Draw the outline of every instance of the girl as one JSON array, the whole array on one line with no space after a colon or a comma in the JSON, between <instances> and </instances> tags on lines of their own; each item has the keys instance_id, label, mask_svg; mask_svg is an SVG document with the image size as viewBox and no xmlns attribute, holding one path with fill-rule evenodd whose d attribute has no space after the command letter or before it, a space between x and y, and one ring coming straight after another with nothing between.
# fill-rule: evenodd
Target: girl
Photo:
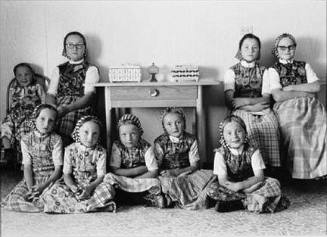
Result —
<instances>
[{"instance_id":1,"label":"girl","mask_svg":"<svg viewBox=\"0 0 327 237\"><path fill-rule=\"evenodd\" d=\"M233 66L226 72L224 80L225 100L233 115L236 115L242 118L248 129L248 135L251 142L260 149L266 165L272 173L277 167L281 166L279 146L279 130L277 118L274 113L270 108L270 97L269 90L267 93L267 85L263 83L263 78L268 76L264 66L260 66L257 61L260 57L261 42L259 38L252 34L245 34L239 42L239 48L236 57L240 62Z\"/></svg>"},{"instance_id":2,"label":"girl","mask_svg":"<svg viewBox=\"0 0 327 237\"><path fill-rule=\"evenodd\" d=\"M197 209L206 207L206 194L205 189L212 177L212 171L206 170L199 170L199 165L200 157L199 157L197 141L195 137L185 131L185 125L186 121L184 113L181 108L168 108L163 111L162 122L164 133L154 140L155 153L159 163L159 168L160 174L159 178L162 186L162 190L165 194L167 206L172 206L168 203L179 206L186 209Z\"/></svg>"},{"instance_id":3,"label":"girl","mask_svg":"<svg viewBox=\"0 0 327 237\"><path fill-rule=\"evenodd\" d=\"M99 82L99 76L98 69L94 66L92 66L86 61L87 51L86 39L80 32L70 32L65 37L63 43L63 51L62 55L68 59L69 61L56 67L53 72L50 83L47 96L47 101L52 104L56 105L59 113L58 132L63 138L64 146L72 143L71 134L76 123L83 115L90 115L92 111L91 110L90 104L95 93L95 88L89 84Z\"/></svg>"},{"instance_id":4,"label":"girl","mask_svg":"<svg viewBox=\"0 0 327 237\"><path fill-rule=\"evenodd\" d=\"M44 211L48 213L81 213L101 210L106 211L114 212L116 207L114 202L109 201L114 197L114 190L112 186L102 182L106 171L106 150L98 144L99 140L101 123L95 116L83 116L77 123L72 135L75 142L65 148L63 174L63 179L59 180L55 185L44 194L45 207Z\"/></svg>"},{"instance_id":5,"label":"girl","mask_svg":"<svg viewBox=\"0 0 327 237\"><path fill-rule=\"evenodd\" d=\"M37 83L34 71L31 66L27 63L20 63L15 66L13 70L15 77L12 85L9 90L9 104L8 113L3 122L1 126L1 137L3 149L5 150L5 156L10 156L14 154L14 150L20 151L20 141L22 135L29 132L30 130L28 123L24 122L29 119L35 107L43 102L45 93L44 89L41 85Z\"/></svg>"},{"instance_id":6,"label":"girl","mask_svg":"<svg viewBox=\"0 0 327 237\"><path fill-rule=\"evenodd\" d=\"M226 118L220 125L220 142L222 146L216 150L214 161L214 169L213 173L218 176L218 183L213 183L210 188L208 194L212 199L217 200L215 209L219 212L224 212L246 208L250 211L261 213L264 212L275 212L278 204L280 203L286 208L288 204L286 199L281 202L281 193L280 184L278 180L272 178L264 177L264 173L265 165L259 150L249 144L247 138L246 126L243 120L239 116L231 115Z\"/></svg>"},{"instance_id":7,"label":"girl","mask_svg":"<svg viewBox=\"0 0 327 237\"><path fill-rule=\"evenodd\" d=\"M159 182L156 178L158 175L158 165L151 145L141 137L143 132L139 119L135 116L131 114L124 114L118 122L119 138L121 139L114 142L112 148L112 152L110 162L110 167L113 173L106 174L105 181L118 188L117 199L123 203L136 204L145 203L160 207L161 208L165 206L164 200L162 196Z\"/></svg>"},{"instance_id":8,"label":"girl","mask_svg":"<svg viewBox=\"0 0 327 237\"><path fill-rule=\"evenodd\" d=\"M4 204L5 208L16 211L27 212L39 212L43 211L43 201L42 197L51 184L57 180L61 176L62 160L62 142L60 136L54 133L53 129L58 112L52 105L42 104L35 108L32 116L34 120L32 125L34 130L24 136L21 141L21 145L24 169L24 180L17 185L5 199Z\"/></svg>"},{"instance_id":9,"label":"girl","mask_svg":"<svg viewBox=\"0 0 327 237\"><path fill-rule=\"evenodd\" d=\"M287 166L293 178L298 179L310 179L320 177L327 174L327 156L326 145L327 139L326 122L326 112L324 106L315 97L320 88L319 80L309 64L301 61L296 61L294 58L297 44L294 37L289 34L285 33L276 38L273 53L279 60L269 69L269 79L270 89L273 97L276 102L273 108L277 115L281 129L282 140L284 147L287 152Z\"/></svg>"}]
</instances>

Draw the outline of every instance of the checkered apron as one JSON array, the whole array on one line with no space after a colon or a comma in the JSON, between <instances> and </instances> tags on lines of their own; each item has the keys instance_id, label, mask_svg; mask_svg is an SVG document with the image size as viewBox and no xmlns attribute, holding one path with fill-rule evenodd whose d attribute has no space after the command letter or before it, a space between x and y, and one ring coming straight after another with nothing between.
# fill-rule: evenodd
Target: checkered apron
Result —
<instances>
[{"instance_id":1,"label":"checkered apron","mask_svg":"<svg viewBox=\"0 0 327 237\"><path fill-rule=\"evenodd\" d=\"M252 144L259 148L266 166L279 167L281 166L280 152L279 147L280 136L279 131L278 121L273 111L271 110L263 115L257 115L247 112L243 110L237 110L233 111L233 115L237 115L243 119L246 125L249 139Z\"/></svg>"},{"instance_id":2,"label":"checkered apron","mask_svg":"<svg viewBox=\"0 0 327 237\"><path fill-rule=\"evenodd\" d=\"M327 142L326 117L326 112L324 106L316 98L306 97L299 97L274 104L274 109L279 121L282 138L283 151L287 154L287 166L293 178L302 179L310 179L322 176L327 174L327 155L326 146Z\"/></svg>"}]
</instances>

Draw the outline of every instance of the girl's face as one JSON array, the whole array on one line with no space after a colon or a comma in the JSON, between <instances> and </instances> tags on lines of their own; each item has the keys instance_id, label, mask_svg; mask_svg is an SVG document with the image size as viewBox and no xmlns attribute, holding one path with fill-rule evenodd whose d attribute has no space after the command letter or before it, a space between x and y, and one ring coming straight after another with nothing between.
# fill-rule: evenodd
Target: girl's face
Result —
<instances>
[{"instance_id":1,"label":"girl's face","mask_svg":"<svg viewBox=\"0 0 327 237\"><path fill-rule=\"evenodd\" d=\"M85 46L82 37L78 36L80 35L74 35L74 34L67 37L65 44L66 53L68 58L69 59L73 61L78 61L82 59L83 59L85 51Z\"/></svg>"},{"instance_id":2,"label":"girl's face","mask_svg":"<svg viewBox=\"0 0 327 237\"><path fill-rule=\"evenodd\" d=\"M41 110L37 118L36 119L35 124L38 131L42 134L46 134L51 132L54 126L57 114L55 111L47 108Z\"/></svg>"},{"instance_id":3,"label":"girl's face","mask_svg":"<svg viewBox=\"0 0 327 237\"><path fill-rule=\"evenodd\" d=\"M281 59L285 60L289 60L293 59L295 55L295 51L296 47L294 43L290 38L286 37L280 40L277 47L278 57Z\"/></svg>"},{"instance_id":4,"label":"girl's face","mask_svg":"<svg viewBox=\"0 0 327 237\"><path fill-rule=\"evenodd\" d=\"M119 131L120 140L125 147L129 148L136 147L138 143L140 137L138 128L135 125L131 124L125 124L120 126Z\"/></svg>"},{"instance_id":5,"label":"girl's face","mask_svg":"<svg viewBox=\"0 0 327 237\"><path fill-rule=\"evenodd\" d=\"M80 141L84 146L88 147L92 147L96 145L99 139L100 133L100 129L98 124L93 121L87 121L80 127L79 131L79 135Z\"/></svg>"},{"instance_id":6,"label":"girl's face","mask_svg":"<svg viewBox=\"0 0 327 237\"><path fill-rule=\"evenodd\" d=\"M25 87L31 84L33 78L33 74L29 68L25 66L21 66L16 69L16 71L15 76L20 86Z\"/></svg>"},{"instance_id":7,"label":"girl's face","mask_svg":"<svg viewBox=\"0 0 327 237\"><path fill-rule=\"evenodd\" d=\"M255 61L258 58L260 50L259 44L257 40L256 39L248 38L243 41L240 51L241 51L242 58L246 61L249 62Z\"/></svg>"},{"instance_id":8,"label":"girl's face","mask_svg":"<svg viewBox=\"0 0 327 237\"><path fill-rule=\"evenodd\" d=\"M240 126L240 124L234 121L231 121L225 125L223 132L224 139L228 147L236 149L240 148L244 143L246 134L244 129Z\"/></svg>"},{"instance_id":9,"label":"girl's face","mask_svg":"<svg viewBox=\"0 0 327 237\"><path fill-rule=\"evenodd\" d=\"M179 137L183 134L184 128L184 122L180 115L176 113L168 113L164 118L164 126L167 132L170 136Z\"/></svg>"}]
</instances>

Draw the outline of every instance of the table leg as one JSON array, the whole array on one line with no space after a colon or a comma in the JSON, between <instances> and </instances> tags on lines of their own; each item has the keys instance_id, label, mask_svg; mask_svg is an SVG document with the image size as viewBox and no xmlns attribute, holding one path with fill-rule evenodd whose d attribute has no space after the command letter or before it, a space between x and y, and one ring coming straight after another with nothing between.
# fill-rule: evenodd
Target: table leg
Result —
<instances>
[{"instance_id":1,"label":"table leg","mask_svg":"<svg viewBox=\"0 0 327 237\"><path fill-rule=\"evenodd\" d=\"M201 85L199 85L198 88L197 102L196 109L196 115L197 131L199 147L199 152L201 160L200 163L202 164L206 162L207 161L206 152L206 148L205 129L205 115L203 107L203 99L202 97L203 93L202 91L203 89Z\"/></svg>"},{"instance_id":2,"label":"table leg","mask_svg":"<svg viewBox=\"0 0 327 237\"><path fill-rule=\"evenodd\" d=\"M111 102L110 89L111 88L107 87L105 89L105 105L106 123L106 143L107 147L106 147L108 152L111 153L111 142L112 120L112 116L111 112L112 108Z\"/></svg>"}]
</instances>

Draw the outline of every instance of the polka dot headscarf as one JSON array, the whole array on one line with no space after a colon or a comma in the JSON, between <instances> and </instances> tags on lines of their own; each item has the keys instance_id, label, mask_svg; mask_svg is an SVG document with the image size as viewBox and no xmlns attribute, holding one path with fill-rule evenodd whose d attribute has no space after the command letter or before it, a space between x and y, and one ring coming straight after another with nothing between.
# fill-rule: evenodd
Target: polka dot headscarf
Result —
<instances>
[{"instance_id":1,"label":"polka dot headscarf","mask_svg":"<svg viewBox=\"0 0 327 237\"><path fill-rule=\"evenodd\" d=\"M238 123L244 130L246 135L245 139L245 143L249 142L248 141L247 135L247 131L246 126L243 120L238 116L234 115L229 115L231 116L227 116L219 125L219 134L220 138L219 141L222 146L226 148L228 148L228 146L225 141L223 133L224 131L224 127L229 123L233 121L234 122Z\"/></svg>"},{"instance_id":2,"label":"polka dot headscarf","mask_svg":"<svg viewBox=\"0 0 327 237\"><path fill-rule=\"evenodd\" d=\"M83 124L87 122L91 121L95 123L99 126L101 132L101 130L102 124L99 119L95 116L94 116L86 115L88 116L83 116L82 118L78 120L72 134L72 137L74 141L80 143L79 131ZM98 142L99 144L99 141Z\"/></svg>"},{"instance_id":3,"label":"polka dot headscarf","mask_svg":"<svg viewBox=\"0 0 327 237\"><path fill-rule=\"evenodd\" d=\"M122 125L131 124L137 127L138 131L139 131L139 135L142 136L144 132L140 122L138 118L138 117L134 116L136 115L130 114L126 114L122 116L118 122L118 127L117 125L118 131Z\"/></svg>"},{"instance_id":4,"label":"polka dot headscarf","mask_svg":"<svg viewBox=\"0 0 327 237\"><path fill-rule=\"evenodd\" d=\"M284 33L280 35L275 39L273 50L272 48L272 53L275 57L279 58L278 51L278 46L280 41L284 38L288 38L292 40L295 46L297 46L297 44L294 36L288 33Z\"/></svg>"},{"instance_id":5,"label":"polka dot headscarf","mask_svg":"<svg viewBox=\"0 0 327 237\"><path fill-rule=\"evenodd\" d=\"M164 125L164 119L167 114L172 113L178 114L182 119L183 121L184 126L183 128L183 132L186 128L186 119L185 114L182 108L174 107L167 107L166 109L162 111L161 116L162 126L165 133L167 133L167 132Z\"/></svg>"}]
</instances>

